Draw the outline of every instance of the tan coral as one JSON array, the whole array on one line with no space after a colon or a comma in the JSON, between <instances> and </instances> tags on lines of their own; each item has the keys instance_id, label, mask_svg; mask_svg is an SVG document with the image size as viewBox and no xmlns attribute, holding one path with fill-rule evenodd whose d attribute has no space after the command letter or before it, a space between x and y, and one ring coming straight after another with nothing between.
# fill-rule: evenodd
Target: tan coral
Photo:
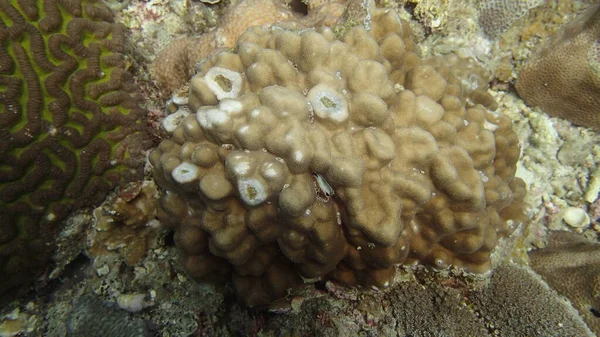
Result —
<instances>
[{"instance_id":1,"label":"tan coral","mask_svg":"<svg viewBox=\"0 0 600 337\"><path fill-rule=\"evenodd\" d=\"M598 322L598 316L600 312L600 267L600 244L588 240L582 235L569 232L551 232L548 237L548 247L529 253L532 268L548 282L550 286L569 299L589 326L596 334L600 334L600 322Z\"/></svg>"},{"instance_id":2,"label":"tan coral","mask_svg":"<svg viewBox=\"0 0 600 337\"><path fill-rule=\"evenodd\" d=\"M152 65L152 70L158 81L158 85L170 93L186 82L193 75L194 66L197 62L210 55L210 53L219 48L229 48L233 47L238 37L248 28L252 26L269 25L279 21L290 20L293 15L289 9L277 1L263 0L244 0L233 6L221 17L219 26L216 30L196 38L188 37L175 41L161 51Z\"/></svg>"},{"instance_id":3,"label":"tan coral","mask_svg":"<svg viewBox=\"0 0 600 337\"><path fill-rule=\"evenodd\" d=\"M576 124L600 130L600 45L598 38L600 31L600 5L593 5L553 37L544 43L519 71L516 87L519 93L528 104L541 107L544 111L553 116L564 118Z\"/></svg>"},{"instance_id":4,"label":"tan coral","mask_svg":"<svg viewBox=\"0 0 600 337\"><path fill-rule=\"evenodd\" d=\"M309 1L309 15L302 18L285 5L283 1L261 0L242 0L230 7L220 19L220 23L216 30L210 32L197 37L186 37L173 42L159 53L152 65L152 73L156 77L158 86L169 95L176 89L186 83L193 74L196 63L207 57L212 53L220 50L234 47L239 36L251 26L269 26L276 23L288 22L287 26L297 28L313 26L319 24L333 25L342 12L344 7L339 1L326 0Z\"/></svg>"},{"instance_id":5,"label":"tan coral","mask_svg":"<svg viewBox=\"0 0 600 337\"><path fill-rule=\"evenodd\" d=\"M425 64L416 56L408 27L393 10L379 10L370 5L369 32L362 27L350 28L341 40L328 28L295 31L254 27L243 34L232 52L223 52L202 62L190 83L189 113L150 156L156 182L167 190L162 202L161 219L174 227L186 270L198 281L214 277L221 265L220 277L230 269L238 295L249 306L262 305L286 295L287 290L300 283L300 278L330 277L345 284L379 288L389 286L398 264L416 262L443 268L449 265L480 273L490 269L489 257L498 240L528 220L523 213L524 185L514 175L519 152L517 139L509 119L468 100L473 91L487 89L487 84L464 85L447 67Z\"/></svg>"}]
</instances>

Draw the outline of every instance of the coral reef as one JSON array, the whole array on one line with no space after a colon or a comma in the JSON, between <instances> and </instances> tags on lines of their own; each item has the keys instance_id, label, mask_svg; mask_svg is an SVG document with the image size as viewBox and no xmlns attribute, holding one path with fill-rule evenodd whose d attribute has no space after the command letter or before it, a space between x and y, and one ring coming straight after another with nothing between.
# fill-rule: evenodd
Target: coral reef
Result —
<instances>
[{"instance_id":1,"label":"coral reef","mask_svg":"<svg viewBox=\"0 0 600 337\"><path fill-rule=\"evenodd\" d=\"M523 210L524 184L514 176L520 147L509 119L486 109L480 102L493 102L476 81L462 81L445 65L431 66L415 55L409 27L393 10L376 9L372 3L365 26L350 28L340 40L328 27L297 32L278 28L251 28L239 38L235 52L223 52L201 63L190 83L189 112L169 115L164 121L173 138L165 141L149 156L156 182L167 190L163 198L161 220L176 228L175 240L182 251L184 265L190 276L198 280L217 279L232 273L235 287L246 306L264 305L284 295L304 278L330 277L344 284L380 288L390 285L397 264L418 262L442 268L453 266L477 273L490 270L489 255L500 239L528 221Z\"/></svg>"},{"instance_id":2,"label":"coral reef","mask_svg":"<svg viewBox=\"0 0 600 337\"><path fill-rule=\"evenodd\" d=\"M564 301L529 269L521 266L506 264L496 268L493 272L490 285L480 290L470 290L468 296L468 301L473 304L474 309L478 316L483 318L483 321L491 335L498 336L590 336L594 336L581 320L577 313L568 303Z\"/></svg>"},{"instance_id":3,"label":"coral reef","mask_svg":"<svg viewBox=\"0 0 600 337\"><path fill-rule=\"evenodd\" d=\"M164 231L156 219L158 202L158 193L157 188L153 181L138 181L122 186L119 190L117 195L109 197L107 201L93 211L95 220L88 236L90 242L87 251L91 256L99 256L114 250L121 250L126 263L131 266L137 265L143 258L149 248L155 248L159 245Z\"/></svg>"},{"instance_id":4,"label":"coral reef","mask_svg":"<svg viewBox=\"0 0 600 337\"><path fill-rule=\"evenodd\" d=\"M103 328L111 332L111 326L118 326L135 337L143 329L150 336L383 336L389 337L426 336L530 336L535 337L592 336L575 309L545 285L539 276L524 267L511 264L501 265L493 271L491 278L480 277L475 280L467 280L421 267L407 268L388 289L377 291L344 288L329 281L321 283L321 291L306 287L292 298L291 305L267 311L245 310L209 285L201 285L190 282L179 270L172 272L168 263L148 273L131 278L131 270L111 263L111 268L116 269L110 282L96 283L97 278L109 281L106 276L99 276L91 262L87 262L65 273L58 289L54 289L51 296L42 294L24 301L17 309L7 308L7 315L0 315L0 333L4 327L24 336L67 337L76 332L90 336ZM117 296L106 296L107 293L122 294L143 293L155 303L151 306L131 314L119 309ZM172 261L177 257L174 247L168 247L168 253L151 256L144 261L147 265ZM103 285L100 294L94 294L98 285Z\"/></svg>"},{"instance_id":5,"label":"coral reef","mask_svg":"<svg viewBox=\"0 0 600 337\"><path fill-rule=\"evenodd\" d=\"M581 235L569 232L555 231L547 236L548 244L545 248L533 251L529 254L532 268L544 278L552 288L568 298L581 315L588 325L596 334L600 336L600 277L600 244L588 240Z\"/></svg>"},{"instance_id":6,"label":"coral reef","mask_svg":"<svg viewBox=\"0 0 600 337\"><path fill-rule=\"evenodd\" d=\"M286 7L276 1L254 0L246 0L241 2L236 6L232 6L225 15L221 17L219 28L211 32L196 38L190 37L179 39L160 51L153 64L152 70L157 80L157 85L162 88L170 95L172 91L186 83L193 73L195 64L207 56L217 48L231 48L241 33L251 26L269 24L292 18L292 12Z\"/></svg>"},{"instance_id":7,"label":"coral reef","mask_svg":"<svg viewBox=\"0 0 600 337\"><path fill-rule=\"evenodd\" d=\"M544 43L538 49L519 71L516 87L522 98L529 104L533 106L538 106L551 115L567 119L578 125L600 129L600 74L600 48L598 42L598 37L600 33L600 6L596 5L591 7L568 24L559 32Z\"/></svg>"},{"instance_id":8,"label":"coral reef","mask_svg":"<svg viewBox=\"0 0 600 337\"><path fill-rule=\"evenodd\" d=\"M79 337L140 337L149 336L145 323L141 319L127 315L123 310L105 305L100 299L92 295L85 295L77 298L74 302L72 311L69 315L66 323L68 331L68 336Z\"/></svg>"},{"instance_id":9,"label":"coral reef","mask_svg":"<svg viewBox=\"0 0 600 337\"><path fill-rule=\"evenodd\" d=\"M480 23L485 33L494 38L503 32L513 24L513 22L525 15L529 10L538 6L544 3L544 0L478 0L477 3L480 16Z\"/></svg>"},{"instance_id":10,"label":"coral reef","mask_svg":"<svg viewBox=\"0 0 600 337\"><path fill-rule=\"evenodd\" d=\"M139 118L145 115L139 105L140 99L123 66L124 26L113 23L109 8L95 1L71 1L63 0L38 2L24 1L14 2L3 0L0 4L0 273L0 296L12 287L29 281L45 268L55 247L52 241L60 227L60 222L73 210L102 201L108 192L121 180L137 178L143 173L144 153L151 143L145 130L147 124Z\"/></svg>"},{"instance_id":11,"label":"coral reef","mask_svg":"<svg viewBox=\"0 0 600 337\"><path fill-rule=\"evenodd\" d=\"M444 336L505 336L509 337L532 336L593 336L573 308L547 287L539 277L526 268L511 264L503 264L494 270L489 282L476 287L450 279L445 283L429 283L426 279L430 277L441 278L427 273L416 273L414 278L394 284L389 290L377 293L359 294L360 298L352 300L323 295L304 299L292 312L272 319L264 330L286 331L293 336L419 336L433 337Z\"/></svg>"},{"instance_id":12,"label":"coral reef","mask_svg":"<svg viewBox=\"0 0 600 337\"><path fill-rule=\"evenodd\" d=\"M309 15L305 18L301 18L281 1L263 0L243 0L231 7L220 19L219 25L215 30L197 37L188 37L177 40L161 50L153 64L152 70L157 80L157 85L169 95L176 89L188 82L189 78L193 75L195 64L216 51L234 47L239 36L248 28L254 26L266 26L287 21L291 26L300 27L313 26L324 21L331 25L342 12L344 7L335 1L308 1Z\"/></svg>"}]
</instances>

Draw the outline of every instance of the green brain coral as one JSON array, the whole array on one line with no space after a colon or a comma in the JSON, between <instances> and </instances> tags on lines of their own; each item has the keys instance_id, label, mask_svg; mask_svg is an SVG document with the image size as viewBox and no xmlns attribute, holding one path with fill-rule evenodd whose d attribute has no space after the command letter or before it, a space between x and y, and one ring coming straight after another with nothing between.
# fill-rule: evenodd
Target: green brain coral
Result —
<instances>
[{"instance_id":1,"label":"green brain coral","mask_svg":"<svg viewBox=\"0 0 600 337\"><path fill-rule=\"evenodd\" d=\"M0 0L0 295L15 286L31 280L48 262L54 249L52 240L60 228L59 223L73 210L100 202L119 181L138 177L143 171L143 152L150 145L139 97L123 65L125 30L123 26L113 23L111 11L100 2L92 0Z\"/></svg>"}]
</instances>

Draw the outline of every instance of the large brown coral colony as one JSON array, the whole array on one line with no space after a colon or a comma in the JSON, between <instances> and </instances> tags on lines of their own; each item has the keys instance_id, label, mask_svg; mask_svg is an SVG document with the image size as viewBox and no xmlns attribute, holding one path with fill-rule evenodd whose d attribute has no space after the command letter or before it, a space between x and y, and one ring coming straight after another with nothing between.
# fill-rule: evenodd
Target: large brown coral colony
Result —
<instances>
[{"instance_id":1,"label":"large brown coral colony","mask_svg":"<svg viewBox=\"0 0 600 337\"><path fill-rule=\"evenodd\" d=\"M354 27L339 41L328 27L294 32L275 27L269 30L254 27L241 36L234 52L223 52L203 62L190 84L189 107L193 114L166 117L173 138L164 141L150 156L156 182L167 190L162 200L162 218L176 228L175 239L182 252L184 266L194 279L204 280L232 273L235 287L242 300L249 306L264 304L286 295L286 290L306 278L329 277L349 286L385 287L391 283L397 264L419 262L442 268L452 265L475 273L490 270L490 254L500 237L508 235L516 226L527 221L523 211L524 184L514 174L519 153L518 140L509 119L476 104L466 108L470 88L460 82L448 67L425 65L415 54L408 25L394 11L371 8L365 27Z\"/></svg>"},{"instance_id":2,"label":"large brown coral colony","mask_svg":"<svg viewBox=\"0 0 600 337\"><path fill-rule=\"evenodd\" d=\"M145 122L139 118L145 114L139 105L139 99L123 65L124 27L114 23L109 8L92 0L0 1L0 296L15 285L29 281L42 269L46 268L54 248L53 240L62 220L73 210L102 201L109 190L125 177L133 177L142 173L144 163L143 146L149 146Z\"/></svg>"},{"instance_id":3,"label":"large brown coral colony","mask_svg":"<svg viewBox=\"0 0 600 337\"><path fill-rule=\"evenodd\" d=\"M527 63L520 70L516 87L519 93L528 104L541 107L544 111L551 115L567 119L577 124L600 130L600 5L593 5L565 27L557 35L545 42Z\"/></svg>"}]
</instances>

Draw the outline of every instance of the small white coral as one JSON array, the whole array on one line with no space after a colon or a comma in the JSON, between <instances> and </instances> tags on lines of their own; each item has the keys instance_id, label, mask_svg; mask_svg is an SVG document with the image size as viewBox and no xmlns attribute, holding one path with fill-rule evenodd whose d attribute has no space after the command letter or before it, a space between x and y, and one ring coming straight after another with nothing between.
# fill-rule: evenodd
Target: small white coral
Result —
<instances>
[{"instance_id":1,"label":"small white coral","mask_svg":"<svg viewBox=\"0 0 600 337\"><path fill-rule=\"evenodd\" d=\"M210 130L216 127L225 125L232 120L229 115L226 111L221 110L217 108L207 107L203 107L197 111L197 119L200 125L204 128Z\"/></svg>"},{"instance_id":2,"label":"small white coral","mask_svg":"<svg viewBox=\"0 0 600 337\"><path fill-rule=\"evenodd\" d=\"M188 183L192 181L198 177L198 167L192 164L187 162L183 162L173 169L171 174L174 180L181 184Z\"/></svg>"},{"instance_id":3,"label":"small white coral","mask_svg":"<svg viewBox=\"0 0 600 337\"><path fill-rule=\"evenodd\" d=\"M210 89L219 100L226 98L237 98L240 94L242 82L242 76L237 72L221 67L213 67L205 74L205 81Z\"/></svg>"},{"instance_id":4,"label":"small white coral","mask_svg":"<svg viewBox=\"0 0 600 337\"><path fill-rule=\"evenodd\" d=\"M264 202L268 197L267 188L259 180L255 179L243 179L238 181L238 189L240 196L241 200L248 206L257 206Z\"/></svg>"},{"instance_id":5,"label":"small white coral","mask_svg":"<svg viewBox=\"0 0 600 337\"><path fill-rule=\"evenodd\" d=\"M184 109L179 109L174 113L170 114L170 115L163 119L162 123L163 127L168 133L172 133L182 121L183 119L189 115L188 111Z\"/></svg>"},{"instance_id":6,"label":"small white coral","mask_svg":"<svg viewBox=\"0 0 600 337\"><path fill-rule=\"evenodd\" d=\"M332 88L324 84L318 84L310 90L307 96L314 110L314 112L320 119L328 119L332 121L340 123L345 121L348 117L348 103L344 96Z\"/></svg>"},{"instance_id":7,"label":"small white coral","mask_svg":"<svg viewBox=\"0 0 600 337\"><path fill-rule=\"evenodd\" d=\"M240 101L232 99L223 99L219 104L219 108L223 111L224 111L231 115L235 115L239 114L242 110L243 109L243 105Z\"/></svg>"}]
</instances>

